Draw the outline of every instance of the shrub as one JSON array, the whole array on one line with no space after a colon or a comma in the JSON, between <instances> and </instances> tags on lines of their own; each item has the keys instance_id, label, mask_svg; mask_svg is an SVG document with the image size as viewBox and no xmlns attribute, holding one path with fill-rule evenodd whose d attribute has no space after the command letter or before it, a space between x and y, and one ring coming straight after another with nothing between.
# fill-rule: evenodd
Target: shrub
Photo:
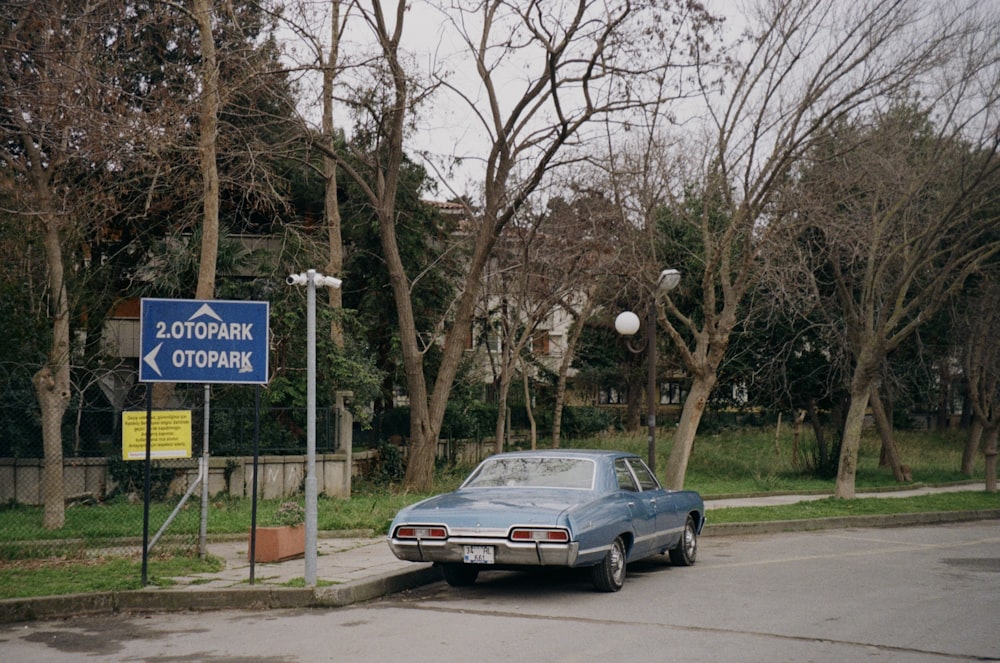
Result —
<instances>
[{"instance_id":1,"label":"shrub","mask_svg":"<svg viewBox=\"0 0 1000 663\"><path fill-rule=\"evenodd\" d=\"M288 501L280 504L272 517L267 520L274 526L297 526L303 523L305 519L305 511L303 506L296 502Z\"/></svg>"}]
</instances>

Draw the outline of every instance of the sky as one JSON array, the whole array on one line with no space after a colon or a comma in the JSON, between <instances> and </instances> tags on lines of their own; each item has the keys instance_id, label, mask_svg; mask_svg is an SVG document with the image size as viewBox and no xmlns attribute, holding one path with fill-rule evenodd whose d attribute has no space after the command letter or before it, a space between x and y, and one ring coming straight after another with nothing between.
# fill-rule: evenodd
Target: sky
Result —
<instances>
[{"instance_id":1,"label":"sky","mask_svg":"<svg viewBox=\"0 0 1000 663\"><path fill-rule=\"evenodd\" d=\"M426 77L430 71L445 72L448 81L458 87L465 96L464 101L452 90L441 90L422 105L416 119L416 126L407 139L407 152L412 156L425 153L439 168L456 159L462 159L462 164L449 173L435 168L428 168L443 187L436 197L443 199L480 189L484 174L482 156L490 149L491 139L486 128L470 107L471 100L481 112L486 107L474 66L464 45L458 40L454 26L449 26L441 11L426 0L410 0L404 22L404 32L401 44L415 70ZM540 58L537 52L529 56L509 55L497 63L495 73L501 92L501 103L506 102L503 115L521 95L529 76L538 70ZM373 50L370 30L355 17L352 26L347 32L341 45L342 61L362 57ZM706 3L711 11L736 14L736 5L732 1L710 0ZM296 59L300 60L307 51L302 40L291 34L286 45L297 53ZM341 127L350 127L351 121L343 104L335 107L335 123ZM318 103L307 104L306 117L318 127L320 108ZM322 1L310 4L313 10L325 11L328 3ZM314 77L307 87L315 95L316 81ZM351 74L346 71L342 80L351 80ZM318 25L318 19L314 16L309 25ZM330 31L324 26L319 33L325 35Z\"/></svg>"}]
</instances>

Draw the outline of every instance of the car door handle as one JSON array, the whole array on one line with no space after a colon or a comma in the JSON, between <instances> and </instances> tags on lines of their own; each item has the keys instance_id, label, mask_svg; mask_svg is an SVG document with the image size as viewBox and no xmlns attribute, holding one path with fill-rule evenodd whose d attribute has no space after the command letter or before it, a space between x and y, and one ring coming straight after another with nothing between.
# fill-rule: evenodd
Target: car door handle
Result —
<instances>
[{"instance_id":1,"label":"car door handle","mask_svg":"<svg viewBox=\"0 0 1000 663\"><path fill-rule=\"evenodd\" d=\"M633 508L635 506L635 502L633 501L630 501L626 503L629 508Z\"/></svg>"}]
</instances>

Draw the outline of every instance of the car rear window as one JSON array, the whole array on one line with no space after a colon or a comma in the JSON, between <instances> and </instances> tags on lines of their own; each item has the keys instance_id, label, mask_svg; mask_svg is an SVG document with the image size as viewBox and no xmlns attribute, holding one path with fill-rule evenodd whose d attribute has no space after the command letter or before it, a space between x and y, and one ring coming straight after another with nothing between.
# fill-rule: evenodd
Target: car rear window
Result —
<instances>
[{"instance_id":1,"label":"car rear window","mask_svg":"<svg viewBox=\"0 0 1000 663\"><path fill-rule=\"evenodd\" d=\"M591 489L594 482L595 462L585 459L545 457L533 457L531 458L498 458L485 461L465 483L463 487L541 487Z\"/></svg>"}]
</instances>

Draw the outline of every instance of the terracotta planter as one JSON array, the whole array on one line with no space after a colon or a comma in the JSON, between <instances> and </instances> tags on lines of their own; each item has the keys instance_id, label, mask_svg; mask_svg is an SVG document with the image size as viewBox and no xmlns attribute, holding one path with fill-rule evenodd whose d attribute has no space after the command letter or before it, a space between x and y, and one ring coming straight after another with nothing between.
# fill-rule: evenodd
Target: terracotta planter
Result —
<instances>
[{"instance_id":1,"label":"terracotta planter","mask_svg":"<svg viewBox=\"0 0 1000 663\"><path fill-rule=\"evenodd\" d=\"M254 562L265 563L278 562L304 556L305 546L305 525L295 526L263 527L256 528L255 557ZM248 559L250 553L248 544Z\"/></svg>"}]
</instances>

